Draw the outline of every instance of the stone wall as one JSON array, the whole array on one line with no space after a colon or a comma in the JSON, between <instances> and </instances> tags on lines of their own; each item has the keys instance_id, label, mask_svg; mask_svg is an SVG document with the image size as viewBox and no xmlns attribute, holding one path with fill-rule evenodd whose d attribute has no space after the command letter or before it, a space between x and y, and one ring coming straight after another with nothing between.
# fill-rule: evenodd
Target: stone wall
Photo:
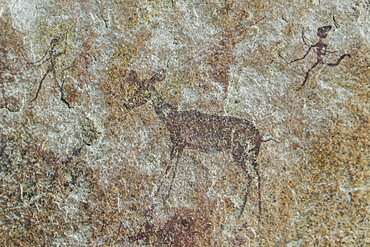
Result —
<instances>
[{"instance_id":1,"label":"stone wall","mask_svg":"<svg viewBox=\"0 0 370 247\"><path fill-rule=\"evenodd\" d=\"M177 0L82 0L3 0L0 4L0 141L0 246L365 246L370 245L369 229L370 225L370 128L369 115L370 97L369 71L370 3L365 0L340 0L334 1L312 0L285 1Z\"/></svg>"}]
</instances>

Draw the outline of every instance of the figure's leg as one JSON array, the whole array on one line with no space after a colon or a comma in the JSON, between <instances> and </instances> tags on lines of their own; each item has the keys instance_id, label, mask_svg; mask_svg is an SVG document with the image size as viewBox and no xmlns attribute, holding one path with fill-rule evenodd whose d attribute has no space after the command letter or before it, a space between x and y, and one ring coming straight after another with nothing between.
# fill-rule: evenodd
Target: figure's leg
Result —
<instances>
[{"instance_id":1,"label":"figure's leg","mask_svg":"<svg viewBox=\"0 0 370 247\"><path fill-rule=\"evenodd\" d=\"M58 87L61 92L62 92L62 85L59 84L56 74L55 68L50 69L52 70L53 77L54 81Z\"/></svg>"},{"instance_id":2,"label":"figure's leg","mask_svg":"<svg viewBox=\"0 0 370 247\"><path fill-rule=\"evenodd\" d=\"M31 102L35 101L37 98L42 86L42 84L46 77L50 72L52 70L48 69L47 70L40 81L39 84L35 97L31 100L29 101Z\"/></svg>"},{"instance_id":3,"label":"figure's leg","mask_svg":"<svg viewBox=\"0 0 370 247\"><path fill-rule=\"evenodd\" d=\"M306 73L305 77L302 83L298 88L298 89L295 90L298 91L304 87L308 79L310 72L319 64L323 62L320 60L318 60Z\"/></svg>"},{"instance_id":4,"label":"figure's leg","mask_svg":"<svg viewBox=\"0 0 370 247\"><path fill-rule=\"evenodd\" d=\"M340 63L346 56L351 57L351 55L349 54L345 54L343 55L338 59L336 63L331 63L325 64L331 67L335 67L339 65Z\"/></svg>"},{"instance_id":5,"label":"figure's leg","mask_svg":"<svg viewBox=\"0 0 370 247\"><path fill-rule=\"evenodd\" d=\"M70 107L71 109L71 107L69 103L66 99L66 97L63 90L64 83L63 80L59 80L62 82L60 84L57 78L55 68L52 69L53 76L55 83L58 87L60 92L60 97L61 101L67 105L69 109Z\"/></svg>"}]
</instances>

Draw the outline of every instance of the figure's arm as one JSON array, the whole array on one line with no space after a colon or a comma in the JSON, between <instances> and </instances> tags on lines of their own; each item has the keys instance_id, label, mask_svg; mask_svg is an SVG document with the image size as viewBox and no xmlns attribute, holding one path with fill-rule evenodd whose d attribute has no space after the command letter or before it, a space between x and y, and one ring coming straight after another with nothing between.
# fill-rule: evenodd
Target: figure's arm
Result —
<instances>
[{"instance_id":1,"label":"figure's arm","mask_svg":"<svg viewBox=\"0 0 370 247\"><path fill-rule=\"evenodd\" d=\"M305 39L304 30L302 30L302 39L305 45L310 46L308 47L312 47L306 43Z\"/></svg>"},{"instance_id":2,"label":"figure's arm","mask_svg":"<svg viewBox=\"0 0 370 247\"><path fill-rule=\"evenodd\" d=\"M308 50L304 56L300 58L298 58L289 62L284 59L279 53L279 55L286 63L290 64L297 61L305 59L307 55L308 55L311 50L313 46L310 46Z\"/></svg>"},{"instance_id":3,"label":"figure's arm","mask_svg":"<svg viewBox=\"0 0 370 247\"><path fill-rule=\"evenodd\" d=\"M22 51L20 51L20 52L22 56L26 62L27 64L31 64L34 65L39 63L45 58L48 53L49 52L45 52L41 59L38 60L34 62L29 62L24 55Z\"/></svg>"}]
</instances>

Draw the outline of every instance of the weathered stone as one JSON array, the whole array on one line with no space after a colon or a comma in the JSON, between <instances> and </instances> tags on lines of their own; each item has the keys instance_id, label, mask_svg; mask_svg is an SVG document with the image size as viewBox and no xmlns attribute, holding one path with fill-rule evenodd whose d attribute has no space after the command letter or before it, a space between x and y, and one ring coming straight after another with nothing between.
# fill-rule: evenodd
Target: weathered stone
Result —
<instances>
[{"instance_id":1,"label":"weathered stone","mask_svg":"<svg viewBox=\"0 0 370 247\"><path fill-rule=\"evenodd\" d=\"M0 246L19 246L87 245L96 246L369 246L370 136L369 4L366 0L314 1L213 1L157 0L139 1L5 0L0 3L0 179L1 183L0 198Z\"/></svg>"}]
</instances>

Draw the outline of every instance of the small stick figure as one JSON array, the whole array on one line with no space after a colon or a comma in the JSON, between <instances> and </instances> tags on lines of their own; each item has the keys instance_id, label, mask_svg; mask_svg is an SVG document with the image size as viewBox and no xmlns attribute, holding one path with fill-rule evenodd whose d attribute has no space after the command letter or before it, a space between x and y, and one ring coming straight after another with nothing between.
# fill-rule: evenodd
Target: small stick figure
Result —
<instances>
[{"instance_id":1,"label":"small stick figure","mask_svg":"<svg viewBox=\"0 0 370 247\"><path fill-rule=\"evenodd\" d=\"M56 47L60 42L60 40L55 38L50 41L50 48L42 57L42 58L37 61L33 62L29 62L22 53L23 58L25 59L28 64L37 65L37 67L39 67L45 63L48 63L46 72L44 74L39 83L39 84L35 97L29 102L32 102L36 100L42 87L43 82L49 73L52 73L54 79L56 83L61 91L62 93L62 87L58 82L56 74L56 66L57 58L61 56L62 55L66 54L66 49L68 36L66 35L63 52L62 50L61 52L56 51Z\"/></svg>"},{"instance_id":2,"label":"small stick figure","mask_svg":"<svg viewBox=\"0 0 370 247\"><path fill-rule=\"evenodd\" d=\"M332 28L331 26L324 26L319 28L318 27L317 36L319 37L319 41L315 44L311 45L308 45L305 40L304 32L302 29L302 39L305 45L307 45L309 48L305 55L303 57L287 62L279 53L279 55L286 63L290 64L297 61L305 59L306 57L313 48L315 50L313 51L317 54L316 61L308 70L305 75L305 77L302 83L298 88L297 91L301 89L306 83L308 79L310 73L317 65L322 64L326 65L330 67L335 67L340 64L340 63L346 56L351 57L351 55L349 54L345 54L340 56L336 63L328 63L324 62L324 56L328 54L329 53L334 53L337 51L328 51L327 49L328 45L322 41L327 37L328 33Z\"/></svg>"}]
</instances>

